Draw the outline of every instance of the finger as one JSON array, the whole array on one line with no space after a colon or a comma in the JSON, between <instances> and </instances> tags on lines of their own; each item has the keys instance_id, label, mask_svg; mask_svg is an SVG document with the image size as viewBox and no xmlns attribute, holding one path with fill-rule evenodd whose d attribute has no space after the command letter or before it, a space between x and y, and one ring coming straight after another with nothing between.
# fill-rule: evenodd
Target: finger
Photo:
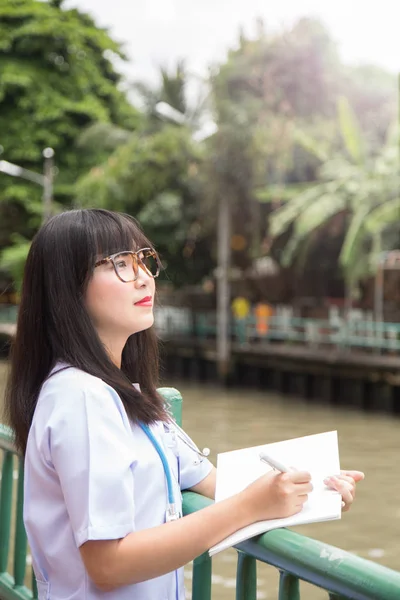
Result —
<instances>
[{"instance_id":1,"label":"finger","mask_svg":"<svg viewBox=\"0 0 400 600\"><path fill-rule=\"evenodd\" d=\"M351 477L343 475L336 476L339 481L343 481L349 484L352 490L354 496L356 489L356 485L355 480Z\"/></svg>"},{"instance_id":2,"label":"finger","mask_svg":"<svg viewBox=\"0 0 400 600\"><path fill-rule=\"evenodd\" d=\"M331 478L332 481L330 486L341 494L344 505L344 507L342 502L343 511L349 510L350 506L354 500L354 490L352 486L346 481L341 480L335 477Z\"/></svg>"},{"instance_id":3,"label":"finger","mask_svg":"<svg viewBox=\"0 0 400 600\"><path fill-rule=\"evenodd\" d=\"M337 474L331 475L324 480L325 481L336 478L337 479L341 480L346 481L352 485L354 486L355 484L355 480L351 477L347 475L344 475L342 471L338 476Z\"/></svg>"},{"instance_id":4,"label":"finger","mask_svg":"<svg viewBox=\"0 0 400 600\"><path fill-rule=\"evenodd\" d=\"M313 486L311 482L307 483L296 484L296 491L299 495L308 494L312 492L313 490Z\"/></svg>"},{"instance_id":5,"label":"finger","mask_svg":"<svg viewBox=\"0 0 400 600\"><path fill-rule=\"evenodd\" d=\"M347 488L343 488L342 490L337 490L341 492L342 499L345 503L346 507L353 503L354 499L353 495L351 493Z\"/></svg>"},{"instance_id":6,"label":"finger","mask_svg":"<svg viewBox=\"0 0 400 600\"><path fill-rule=\"evenodd\" d=\"M344 500L342 500L342 512L346 512L350 510L351 507L354 500L353 498L348 502L347 502Z\"/></svg>"},{"instance_id":7,"label":"finger","mask_svg":"<svg viewBox=\"0 0 400 600\"><path fill-rule=\"evenodd\" d=\"M296 505L302 504L300 505L302 505L308 501L308 494L302 494L298 496L297 499Z\"/></svg>"},{"instance_id":8,"label":"finger","mask_svg":"<svg viewBox=\"0 0 400 600\"><path fill-rule=\"evenodd\" d=\"M353 486L355 486L355 480L351 477L346 475L340 474L341 475L336 475L337 479L341 480L346 481L352 485Z\"/></svg>"},{"instance_id":9,"label":"finger","mask_svg":"<svg viewBox=\"0 0 400 600\"><path fill-rule=\"evenodd\" d=\"M348 477L340 476L332 476L325 479L324 482L329 488L339 491L341 490L343 485L350 491L355 494L355 484L353 479Z\"/></svg>"},{"instance_id":10,"label":"finger","mask_svg":"<svg viewBox=\"0 0 400 600\"><path fill-rule=\"evenodd\" d=\"M311 480L311 475L309 472L305 471L292 471L287 474L290 480L294 483L309 483Z\"/></svg>"},{"instance_id":11,"label":"finger","mask_svg":"<svg viewBox=\"0 0 400 600\"><path fill-rule=\"evenodd\" d=\"M364 473L360 471L348 470L343 470L342 469L341 474L353 478L356 483L361 481L365 479L365 475Z\"/></svg>"}]
</instances>

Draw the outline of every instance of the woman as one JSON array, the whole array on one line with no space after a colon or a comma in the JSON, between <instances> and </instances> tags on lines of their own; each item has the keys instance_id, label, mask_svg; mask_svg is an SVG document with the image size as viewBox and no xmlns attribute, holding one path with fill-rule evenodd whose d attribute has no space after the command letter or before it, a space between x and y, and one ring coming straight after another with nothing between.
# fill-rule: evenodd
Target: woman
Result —
<instances>
[{"instance_id":1,"label":"woman","mask_svg":"<svg viewBox=\"0 0 400 600\"><path fill-rule=\"evenodd\" d=\"M176 435L164 403L157 393L157 343L152 329L155 282L160 266L157 255L135 221L129 217L103 210L73 210L53 217L39 231L32 244L26 265L11 372L6 401L10 424L15 431L17 445L25 456L25 485L24 518L41 600L96 600L102 598L117 600L184 600L182 566L236 530L258 520L288 516L300 511L312 488L309 473L267 474L236 496L181 519L181 490L189 489L213 498L215 489L215 469L207 459L197 460L197 454ZM353 502L355 473L335 483L348 507ZM165 469L170 469L174 501L166 484ZM168 459L166 468L162 461L162 454Z\"/></svg>"}]
</instances>

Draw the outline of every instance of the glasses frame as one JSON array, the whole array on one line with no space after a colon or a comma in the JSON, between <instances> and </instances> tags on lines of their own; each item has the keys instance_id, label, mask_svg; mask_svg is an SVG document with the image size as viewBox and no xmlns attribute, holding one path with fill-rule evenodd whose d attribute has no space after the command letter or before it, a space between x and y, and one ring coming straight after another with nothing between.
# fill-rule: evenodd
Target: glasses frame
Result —
<instances>
[{"instance_id":1,"label":"glasses frame","mask_svg":"<svg viewBox=\"0 0 400 600\"><path fill-rule=\"evenodd\" d=\"M137 280L139 276L139 269L141 266L145 273L154 279L158 277L161 269L161 263L157 253L153 248L148 247L142 248L135 251L120 251L100 260L95 263L94 268L100 266L109 262L112 262L115 273L120 281L124 283L128 283L133 282ZM136 277L127 281L121 278L118 272L117 267L115 263L115 258L123 254L129 254L136 258L138 269ZM157 264L157 271L155 275L150 272L140 258L139 253L150 252L155 259Z\"/></svg>"}]
</instances>

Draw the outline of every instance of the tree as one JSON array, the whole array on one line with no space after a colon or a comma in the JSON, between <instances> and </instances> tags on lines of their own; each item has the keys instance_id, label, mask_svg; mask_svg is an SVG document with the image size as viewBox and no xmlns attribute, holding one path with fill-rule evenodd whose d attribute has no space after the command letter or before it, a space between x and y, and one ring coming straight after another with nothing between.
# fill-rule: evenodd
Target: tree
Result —
<instances>
[{"instance_id":1,"label":"tree","mask_svg":"<svg viewBox=\"0 0 400 600\"><path fill-rule=\"evenodd\" d=\"M71 201L75 180L100 157L89 156L76 146L76 139L84 127L93 122L112 122L128 128L135 128L139 120L138 112L131 107L118 87L120 78L113 65L113 56L123 57L120 47L109 36L106 31L97 28L89 16L74 9L64 11L62 2L42 2L35 0L6 0L0 6L0 140L3 150L3 158L35 171L42 171L42 149L50 145L56 152L57 175L55 192L57 201L67 206ZM0 241L3 247L9 243L8 233L13 230L30 238L41 219L40 189L20 180L10 178L2 174L0 178L0 221L7 224L7 231L0 231Z\"/></svg>"},{"instance_id":2,"label":"tree","mask_svg":"<svg viewBox=\"0 0 400 600\"><path fill-rule=\"evenodd\" d=\"M383 132L387 131L396 107L396 82L393 76L375 67L350 67L342 64L330 35L317 20L301 18L290 30L277 34L261 29L257 39L248 40L242 35L237 49L230 52L226 62L212 76L212 94L218 131L211 142L210 167L213 176L209 178L214 189L219 181L218 193L229 197L233 222L232 229L242 240L240 249L233 252L234 264L246 269L255 257L271 252L274 258L281 259L281 248L285 247L282 263L287 264L306 256L311 259L307 249L315 248L315 238L322 239L322 230L313 229L311 215L317 221L323 204L315 200L320 197L309 190L311 184L325 183L328 193L336 183L330 180L341 175L347 149L342 137L338 132L336 108L340 97L349 96L354 102L365 137L364 144L370 151L368 164L382 152ZM300 232L300 224L292 214L297 197L305 200L310 211L310 228L303 226L302 244L296 244L296 232ZM273 216L272 228L287 217L288 223L280 228L271 249L268 233L270 215L281 203L284 207ZM316 146L336 157L336 175L325 173L320 164L326 161L320 152L315 152ZM332 211L331 230L342 232L342 214L337 211L326 196L326 212ZM336 259L337 239L332 245L319 248L318 261ZM351 257L346 259L346 274L355 278L355 266L350 266ZM346 143L355 145L348 135ZM392 190L397 187L392 177ZM253 285L246 282L247 289Z\"/></svg>"},{"instance_id":3,"label":"tree","mask_svg":"<svg viewBox=\"0 0 400 600\"><path fill-rule=\"evenodd\" d=\"M108 158L78 180L76 192L76 203L82 206L101 206L130 213L136 217L156 246L163 259L167 278L176 286L198 282L210 272L213 263L208 234L210 229L205 225L206 217L201 207L202 190L199 169L204 159L202 147L191 137L201 111L200 107L189 107L186 98L188 74L181 60L172 72L160 68L160 84L154 88L138 83L134 86L145 101L145 118L140 129L135 132L126 131L111 124L95 124L84 130L79 140L80 146L91 154L93 148L102 148L108 152ZM182 123L166 122L157 112L156 105L160 102L166 102L185 117Z\"/></svg>"},{"instance_id":4,"label":"tree","mask_svg":"<svg viewBox=\"0 0 400 600\"><path fill-rule=\"evenodd\" d=\"M319 173L320 180L309 186L272 213L270 220L270 234L275 239L289 230L290 234L282 256L282 264L287 265L298 260L300 249L305 248L304 258L312 250L314 241L327 233L327 226L339 215L343 215L344 227L339 262L349 288L353 289L357 282L375 271L380 253L398 244L400 235L399 223L400 209L398 161L398 134L396 128L390 128L387 133L386 141L378 153L369 153L359 125L347 100L343 97L339 103L339 123L347 153L334 153L332 157L310 140L307 144L322 160Z\"/></svg>"},{"instance_id":5,"label":"tree","mask_svg":"<svg viewBox=\"0 0 400 600\"><path fill-rule=\"evenodd\" d=\"M128 141L118 146L104 163L95 167L78 181L76 203L81 206L99 206L126 212L136 217L159 252L167 269L167 276L174 285L178 286L197 282L211 269L210 251L201 244L199 252L193 253L194 245L198 242L199 216L197 209L199 205L197 172L202 158L201 148L192 139L188 128L165 125L156 132L144 134L140 133L132 134Z\"/></svg>"},{"instance_id":6,"label":"tree","mask_svg":"<svg viewBox=\"0 0 400 600\"><path fill-rule=\"evenodd\" d=\"M113 56L124 58L120 48L105 31L98 28L89 16L75 9L63 10L63 1L43 2L36 0L4 0L0 7L0 141L3 158L34 171L41 172L43 165L42 150L50 145L56 152L55 202L68 207L73 199L75 182L80 175L106 156L103 150L95 150L90 154L76 144L77 139L84 127L93 122L112 123L134 130L140 123L140 115L128 102L119 88L120 78L113 65ZM3 269L20 273L29 242L41 221L43 212L40 187L22 180L0 173L0 250L16 243L17 247L8 251L3 262Z\"/></svg>"},{"instance_id":7,"label":"tree","mask_svg":"<svg viewBox=\"0 0 400 600\"><path fill-rule=\"evenodd\" d=\"M295 124L306 123L307 128L314 127L327 120L331 112L333 88L331 72L338 73L340 66L334 45L326 31L316 20L302 19L292 29L281 34L270 33L260 24L257 39L249 40L242 33L237 49L229 53L227 61L211 74L211 95L218 132L209 143L210 148L208 166L211 198L227 196L229 199L236 250L233 255L234 264L245 269L262 253L261 243L264 236L269 207L260 205L257 191L268 186L294 181L303 181L315 177L316 160L303 151L295 137Z\"/></svg>"}]
</instances>

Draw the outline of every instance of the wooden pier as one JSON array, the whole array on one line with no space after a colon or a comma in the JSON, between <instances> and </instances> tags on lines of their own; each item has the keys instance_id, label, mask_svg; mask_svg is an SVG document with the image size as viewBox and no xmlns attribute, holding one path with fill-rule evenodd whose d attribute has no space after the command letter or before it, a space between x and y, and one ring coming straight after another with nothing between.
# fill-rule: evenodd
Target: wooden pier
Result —
<instances>
[{"instance_id":1,"label":"wooden pier","mask_svg":"<svg viewBox=\"0 0 400 600\"><path fill-rule=\"evenodd\" d=\"M300 345L292 345L278 342L251 344L233 342L231 346L231 368L226 384L230 386L251 387L275 391L282 394L304 397L312 401L318 401L365 410L376 410L400 415L400 355L370 353L352 350L341 350L330 347L313 349ZM200 340L196 338L177 337L163 340L162 351L166 374L201 381L218 381L216 342L212 340Z\"/></svg>"}]
</instances>

